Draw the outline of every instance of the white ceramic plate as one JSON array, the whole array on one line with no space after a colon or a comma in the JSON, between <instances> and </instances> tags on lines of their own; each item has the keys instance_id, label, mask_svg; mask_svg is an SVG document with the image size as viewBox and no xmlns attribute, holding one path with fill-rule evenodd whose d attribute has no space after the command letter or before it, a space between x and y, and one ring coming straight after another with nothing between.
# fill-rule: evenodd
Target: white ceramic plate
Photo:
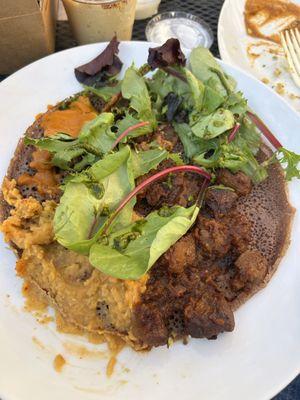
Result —
<instances>
[{"instance_id":1,"label":"white ceramic plate","mask_svg":"<svg viewBox=\"0 0 300 400\"><path fill-rule=\"evenodd\" d=\"M221 57L223 61L239 67L261 80L274 90L278 92L291 106L299 112L300 110L300 90L294 83L288 71L288 65L280 45L251 37L247 34L244 22L244 11L246 0L225 0L220 14L218 26L218 43ZM293 0L293 3L300 4L300 0Z\"/></svg>"},{"instance_id":2,"label":"white ceramic plate","mask_svg":"<svg viewBox=\"0 0 300 400\"><path fill-rule=\"evenodd\" d=\"M299 255L300 219L297 212L293 228L291 245L278 270L267 288L259 293L236 312L236 328L233 333L223 334L216 341L200 340L191 340L187 346L177 343L169 349L165 347L154 349L150 353L138 354L127 348L120 354L115 374L109 379L105 375L107 355L81 353L81 358L74 356L80 345L96 351L104 347L89 344L79 337L57 333L53 324L40 325L31 314L23 312L23 301L21 293L21 280L14 276L15 257L1 239L0 248L1 265L0 270L0 399L5 400L87 400L112 399L117 400L158 399L260 400L269 399L285 386L298 374L300 365L300 316L299 312L300 300L299 284L300 280ZM73 74L73 68L91 59L103 49L103 43L75 48L52 55L34 63L16 73L0 84L0 141L0 179L2 180L19 138L32 122L36 114L44 111L49 103L53 104L78 91L80 87ZM222 63L227 72L236 78L239 87L248 97L250 106L261 116L283 143L293 150L300 152L299 125L299 116L275 94L259 82L239 70ZM147 57L148 42L121 43L120 57L128 67L134 60L137 65L143 64ZM53 359L60 352L68 362L62 372L57 374L53 367ZM300 201L300 184L294 181L290 186L291 202L295 207Z\"/></svg>"}]
</instances>

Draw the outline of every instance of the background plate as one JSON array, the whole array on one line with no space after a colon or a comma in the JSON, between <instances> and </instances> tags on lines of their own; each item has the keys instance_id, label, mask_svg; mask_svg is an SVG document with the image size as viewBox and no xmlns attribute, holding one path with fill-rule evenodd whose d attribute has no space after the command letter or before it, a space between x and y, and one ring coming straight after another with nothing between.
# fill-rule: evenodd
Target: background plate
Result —
<instances>
[{"instance_id":1,"label":"background plate","mask_svg":"<svg viewBox=\"0 0 300 400\"><path fill-rule=\"evenodd\" d=\"M266 289L260 292L236 312L236 328L233 333L222 334L217 341L191 340L187 346L177 343L169 349L162 347L141 355L127 348L120 354L115 374L109 379L104 375L108 357L105 346L93 346L80 337L58 334L53 324L40 325L32 315L23 312L23 301L21 293L21 280L14 275L15 256L0 239L0 396L2 400L70 400L119 399L144 400L163 399L256 400L269 399L292 380L300 370L300 348L299 344L300 322L299 308L300 300L299 283L300 279L299 254L300 220L296 212L292 235L292 243L277 272ZM1 123L0 140L0 179L2 180L19 138L34 119L35 115L45 110L48 104L55 103L81 89L75 78L73 68L91 59L103 49L104 44L94 44L72 49L49 56L32 64L13 75L0 84L0 119ZM237 69L222 63L227 72L233 75L249 100L249 104L265 121L283 143L293 150L300 152L300 141L295 132L299 131L299 116L277 95L260 83ZM146 60L149 43L132 42L120 44L120 57L128 67L133 60L139 66ZM300 203L300 184L294 181L290 186L291 201L294 206ZM68 362L59 375L53 368L53 359L60 352ZM89 355L79 351L82 344L95 352Z\"/></svg>"},{"instance_id":2,"label":"background plate","mask_svg":"<svg viewBox=\"0 0 300 400\"><path fill-rule=\"evenodd\" d=\"M244 9L246 0L225 0L220 14L218 26L218 44L221 58L226 62L239 67L261 80L274 90L278 92L291 106L299 112L300 110L300 90L294 83L288 71L288 65L281 47L277 44L260 39L253 38L247 35L244 20ZM300 4L300 0L293 0L293 3Z\"/></svg>"}]
</instances>

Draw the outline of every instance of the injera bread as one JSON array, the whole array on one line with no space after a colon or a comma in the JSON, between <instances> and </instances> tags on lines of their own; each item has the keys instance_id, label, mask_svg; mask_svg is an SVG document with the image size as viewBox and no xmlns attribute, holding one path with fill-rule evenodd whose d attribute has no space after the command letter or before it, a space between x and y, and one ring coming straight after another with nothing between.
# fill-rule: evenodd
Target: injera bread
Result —
<instances>
[{"instance_id":1,"label":"injera bread","mask_svg":"<svg viewBox=\"0 0 300 400\"><path fill-rule=\"evenodd\" d=\"M251 247L258 250L266 257L269 262L269 270L263 282L258 286L253 287L248 293L241 292L232 302L232 309L235 310L261 289L265 287L275 272L290 242L290 234L294 211L288 200L287 186L285 181L283 171L278 163L269 167L269 176L265 181L260 184L255 186L250 194L239 199L237 207L238 212L245 215L252 222L253 228L251 234ZM21 137L11 162L6 175L8 179L15 179L20 175L26 172L31 173L33 172L29 166L32 152L35 149L31 146L25 146ZM43 129L41 128L42 114L26 132L26 135L37 139L43 135ZM9 215L10 207L3 199L1 194L0 205L0 221L3 222ZM29 188L19 188L24 198L31 196L37 198L40 202L50 198L43 198L35 191L33 191ZM266 146L263 146L264 154L271 152ZM55 108L53 108L46 113L54 112ZM58 202L59 196L52 198Z\"/></svg>"}]
</instances>

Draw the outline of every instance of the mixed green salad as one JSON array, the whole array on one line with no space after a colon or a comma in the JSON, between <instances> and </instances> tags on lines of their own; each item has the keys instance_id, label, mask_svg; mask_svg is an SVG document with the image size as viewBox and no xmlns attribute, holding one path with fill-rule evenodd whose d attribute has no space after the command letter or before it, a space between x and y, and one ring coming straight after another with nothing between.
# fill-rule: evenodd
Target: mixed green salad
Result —
<instances>
[{"instance_id":1,"label":"mixed green salad","mask_svg":"<svg viewBox=\"0 0 300 400\"><path fill-rule=\"evenodd\" d=\"M76 77L83 85L83 91L98 96L104 103L103 111L93 120L85 124L76 140L62 131L51 137L38 139L26 138L26 143L51 152L53 165L68 172L62 187L63 194L55 212L54 227L56 240L66 248L88 256L92 265L106 274L123 279L137 279L147 272L159 258L165 252L191 228L198 215L205 188L214 182L216 169L226 168L234 173L241 171L252 179L254 184L258 184L268 177L268 165L278 161L282 164L287 180L300 177L299 165L300 156L284 148L263 123L249 108L243 93L237 90L235 81L225 73L209 51L200 47L191 52L188 65L177 40L171 38L162 46L149 50L148 62L139 69L134 64L125 71L123 78L117 78L122 66L118 56L118 43L115 37L97 58L75 70ZM186 171L195 173L203 177L198 198L192 206L185 208L178 205L154 210L144 217L135 215L136 195L153 182L169 175ZM151 142L147 150L141 150L136 144L137 137L150 135L161 126L167 124L171 125L179 137L184 149L181 153L170 152L155 141ZM260 163L257 157L262 141L263 134L275 148L274 155ZM162 162L169 159L174 166L152 174ZM147 174L147 179L140 178Z\"/></svg>"}]
</instances>

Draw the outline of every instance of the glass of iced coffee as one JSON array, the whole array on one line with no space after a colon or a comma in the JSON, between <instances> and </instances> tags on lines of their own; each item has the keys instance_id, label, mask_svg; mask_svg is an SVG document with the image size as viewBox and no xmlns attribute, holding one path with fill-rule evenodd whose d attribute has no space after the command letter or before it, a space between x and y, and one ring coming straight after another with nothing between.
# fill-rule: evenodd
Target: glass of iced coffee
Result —
<instances>
[{"instance_id":1,"label":"glass of iced coffee","mask_svg":"<svg viewBox=\"0 0 300 400\"><path fill-rule=\"evenodd\" d=\"M98 42L109 41L116 33L118 40L131 40L136 6L136 0L63 0L63 1L74 36L76 40L79 44L84 44Z\"/></svg>"}]
</instances>

